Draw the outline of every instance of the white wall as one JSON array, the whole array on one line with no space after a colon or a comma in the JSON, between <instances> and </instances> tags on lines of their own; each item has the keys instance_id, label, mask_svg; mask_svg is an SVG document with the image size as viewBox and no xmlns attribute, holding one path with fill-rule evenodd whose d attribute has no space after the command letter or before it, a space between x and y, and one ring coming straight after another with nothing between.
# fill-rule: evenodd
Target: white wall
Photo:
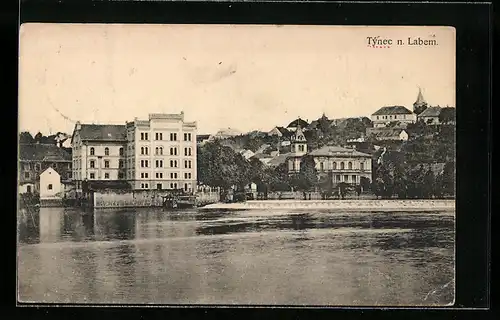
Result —
<instances>
[{"instance_id":1,"label":"white wall","mask_svg":"<svg viewBox=\"0 0 500 320\"><path fill-rule=\"evenodd\" d=\"M60 175L52 168L47 168L40 176L40 199L47 198L58 197L62 197L62 188L60 179Z\"/></svg>"},{"instance_id":2,"label":"white wall","mask_svg":"<svg viewBox=\"0 0 500 320\"><path fill-rule=\"evenodd\" d=\"M31 188L31 192L32 194L35 190L35 185L32 183L27 183L19 186L18 192L21 194L27 193L28 191L28 186L32 187Z\"/></svg>"}]
</instances>

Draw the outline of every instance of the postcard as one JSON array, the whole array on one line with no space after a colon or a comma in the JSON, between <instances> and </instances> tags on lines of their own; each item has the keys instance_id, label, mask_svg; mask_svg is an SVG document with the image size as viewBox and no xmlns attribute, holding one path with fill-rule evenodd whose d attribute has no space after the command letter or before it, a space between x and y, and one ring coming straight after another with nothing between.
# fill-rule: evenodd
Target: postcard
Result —
<instances>
[{"instance_id":1,"label":"postcard","mask_svg":"<svg viewBox=\"0 0 500 320\"><path fill-rule=\"evenodd\" d=\"M455 50L455 28L441 26L188 25L62 24L29 23L21 25L19 58L18 247L17 275L18 303L36 304L217 305L292 306L451 306L455 299Z\"/></svg>"}]
</instances>

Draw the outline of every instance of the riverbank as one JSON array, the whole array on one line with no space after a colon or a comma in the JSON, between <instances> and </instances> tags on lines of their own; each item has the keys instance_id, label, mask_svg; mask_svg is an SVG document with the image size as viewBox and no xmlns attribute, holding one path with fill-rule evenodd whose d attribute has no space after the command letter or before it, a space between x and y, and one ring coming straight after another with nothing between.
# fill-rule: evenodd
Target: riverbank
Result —
<instances>
[{"instance_id":1,"label":"riverbank","mask_svg":"<svg viewBox=\"0 0 500 320\"><path fill-rule=\"evenodd\" d=\"M241 203L216 203L205 206L204 209L294 209L329 209L352 210L383 210L387 211L402 210L455 210L455 200L254 200Z\"/></svg>"}]
</instances>

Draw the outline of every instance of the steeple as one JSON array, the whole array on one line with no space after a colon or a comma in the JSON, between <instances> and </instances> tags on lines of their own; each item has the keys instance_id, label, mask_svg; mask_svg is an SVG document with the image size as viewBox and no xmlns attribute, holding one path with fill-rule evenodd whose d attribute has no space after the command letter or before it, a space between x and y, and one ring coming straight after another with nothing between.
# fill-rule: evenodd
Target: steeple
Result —
<instances>
[{"instance_id":1,"label":"steeple","mask_svg":"<svg viewBox=\"0 0 500 320\"><path fill-rule=\"evenodd\" d=\"M292 137L292 152L299 155L303 155L307 153L307 141L300 125L301 124L299 124L296 131Z\"/></svg>"},{"instance_id":2,"label":"steeple","mask_svg":"<svg viewBox=\"0 0 500 320\"><path fill-rule=\"evenodd\" d=\"M417 97L417 98L413 105L413 112L418 115L419 114L423 112L427 107L428 105L423 96L421 88L419 86L419 91Z\"/></svg>"}]
</instances>

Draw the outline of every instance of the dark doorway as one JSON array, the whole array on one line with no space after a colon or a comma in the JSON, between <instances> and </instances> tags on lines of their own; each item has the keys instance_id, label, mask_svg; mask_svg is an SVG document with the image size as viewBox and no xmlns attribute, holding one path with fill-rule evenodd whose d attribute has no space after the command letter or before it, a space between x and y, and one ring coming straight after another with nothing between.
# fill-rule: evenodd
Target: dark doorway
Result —
<instances>
[{"instance_id":1,"label":"dark doorway","mask_svg":"<svg viewBox=\"0 0 500 320\"><path fill-rule=\"evenodd\" d=\"M32 192L31 187L32 186L27 186L27 193L31 193Z\"/></svg>"},{"instance_id":2,"label":"dark doorway","mask_svg":"<svg viewBox=\"0 0 500 320\"><path fill-rule=\"evenodd\" d=\"M160 190L162 189L162 184L160 183L158 184L157 185L157 189Z\"/></svg>"}]
</instances>

